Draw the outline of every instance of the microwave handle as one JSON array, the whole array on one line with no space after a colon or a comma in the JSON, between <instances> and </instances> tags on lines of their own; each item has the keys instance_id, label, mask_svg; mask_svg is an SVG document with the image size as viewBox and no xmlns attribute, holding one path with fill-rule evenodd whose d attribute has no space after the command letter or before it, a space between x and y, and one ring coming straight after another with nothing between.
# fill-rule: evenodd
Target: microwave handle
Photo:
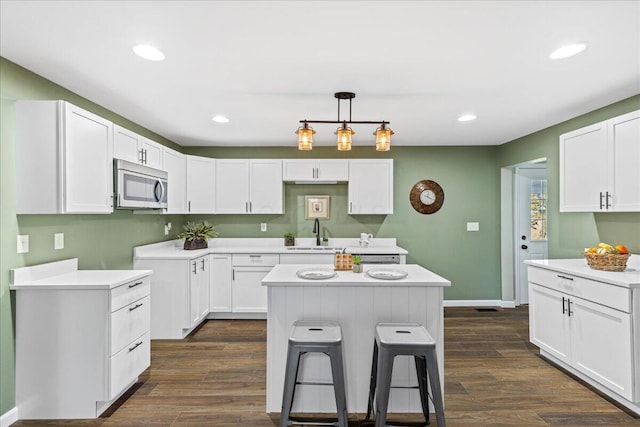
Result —
<instances>
[{"instance_id":1,"label":"microwave handle","mask_svg":"<svg viewBox=\"0 0 640 427\"><path fill-rule=\"evenodd\" d=\"M164 199L165 189L163 184L161 180L158 179L154 188L154 197L155 195L157 201L160 202ZM160 189L160 194L158 197L158 186Z\"/></svg>"}]
</instances>

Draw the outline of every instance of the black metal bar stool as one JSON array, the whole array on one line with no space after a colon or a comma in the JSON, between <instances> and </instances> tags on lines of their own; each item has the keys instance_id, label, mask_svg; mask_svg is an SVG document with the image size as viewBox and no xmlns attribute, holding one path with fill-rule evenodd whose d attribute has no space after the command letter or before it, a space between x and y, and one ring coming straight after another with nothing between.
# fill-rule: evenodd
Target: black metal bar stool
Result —
<instances>
[{"instance_id":1,"label":"black metal bar stool","mask_svg":"<svg viewBox=\"0 0 640 427\"><path fill-rule=\"evenodd\" d=\"M438 370L435 341L424 327L416 323L380 323L376 327L367 414L365 420L369 420L375 405L375 427L381 427L386 426L386 422L394 357L401 355L414 356L422 409L426 425L430 424L428 403L429 399L428 384L431 384L432 399L435 409L438 427L445 427L445 420L440 380Z\"/></svg>"},{"instance_id":2,"label":"black metal bar stool","mask_svg":"<svg viewBox=\"0 0 640 427\"><path fill-rule=\"evenodd\" d=\"M328 321L296 321L293 325L288 340L288 347L282 405L280 420L280 427L284 427L295 423L290 417L296 386L300 384L333 385L336 403L338 422L313 422L313 424L320 424L337 425L341 427L347 427L348 421L342 351L342 338L340 325L336 322ZM297 380L300 357L304 354L311 352L320 352L329 355L332 374L333 383L302 383Z\"/></svg>"}]
</instances>

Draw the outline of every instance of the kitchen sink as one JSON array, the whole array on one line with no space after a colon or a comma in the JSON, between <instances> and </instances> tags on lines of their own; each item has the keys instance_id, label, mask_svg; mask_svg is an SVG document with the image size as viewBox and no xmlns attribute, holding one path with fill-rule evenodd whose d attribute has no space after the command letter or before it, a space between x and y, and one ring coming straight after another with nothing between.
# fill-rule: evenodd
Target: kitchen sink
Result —
<instances>
[{"instance_id":1,"label":"kitchen sink","mask_svg":"<svg viewBox=\"0 0 640 427\"><path fill-rule=\"evenodd\" d=\"M310 247L302 247L295 246L291 247L287 247L286 249L292 251L327 251L338 252L343 250L343 248L333 247L318 246Z\"/></svg>"}]
</instances>

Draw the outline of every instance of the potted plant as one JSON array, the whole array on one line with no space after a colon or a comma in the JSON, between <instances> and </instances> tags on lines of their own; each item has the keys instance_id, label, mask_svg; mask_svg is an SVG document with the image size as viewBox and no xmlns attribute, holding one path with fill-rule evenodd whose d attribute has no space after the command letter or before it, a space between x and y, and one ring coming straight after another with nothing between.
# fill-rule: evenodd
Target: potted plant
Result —
<instances>
[{"instance_id":1,"label":"potted plant","mask_svg":"<svg viewBox=\"0 0 640 427\"><path fill-rule=\"evenodd\" d=\"M184 249L186 250L203 249L208 247L207 243L208 239L217 237L219 233L213 230L213 225L205 221L201 223L188 222L184 227L185 231L179 234L177 237L184 240Z\"/></svg>"},{"instance_id":2,"label":"potted plant","mask_svg":"<svg viewBox=\"0 0 640 427\"><path fill-rule=\"evenodd\" d=\"M294 233L286 232L288 233L284 233L284 245L287 246L295 246L295 235Z\"/></svg>"},{"instance_id":3,"label":"potted plant","mask_svg":"<svg viewBox=\"0 0 640 427\"><path fill-rule=\"evenodd\" d=\"M356 255L354 255L353 258L353 272L358 273L362 273L363 271L363 267L361 264L361 260L360 256Z\"/></svg>"}]
</instances>

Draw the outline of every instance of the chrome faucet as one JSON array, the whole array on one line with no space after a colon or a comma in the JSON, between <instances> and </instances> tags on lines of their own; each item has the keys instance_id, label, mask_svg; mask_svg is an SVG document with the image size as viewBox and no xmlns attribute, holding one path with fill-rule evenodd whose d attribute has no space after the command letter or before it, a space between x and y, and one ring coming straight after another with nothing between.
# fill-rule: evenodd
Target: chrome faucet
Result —
<instances>
[{"instance_id":1,"label":"chrome faucet","mask_svg":"<svg viewBox=\"0 0 640 427\"><path fill-rule=\"evenodd\" d=\"M321 246L320 235L320 227L318 218L315 218L313 230L313 232L316 236L316 244L317 246Z\"/></svg>"}]
</instances>

